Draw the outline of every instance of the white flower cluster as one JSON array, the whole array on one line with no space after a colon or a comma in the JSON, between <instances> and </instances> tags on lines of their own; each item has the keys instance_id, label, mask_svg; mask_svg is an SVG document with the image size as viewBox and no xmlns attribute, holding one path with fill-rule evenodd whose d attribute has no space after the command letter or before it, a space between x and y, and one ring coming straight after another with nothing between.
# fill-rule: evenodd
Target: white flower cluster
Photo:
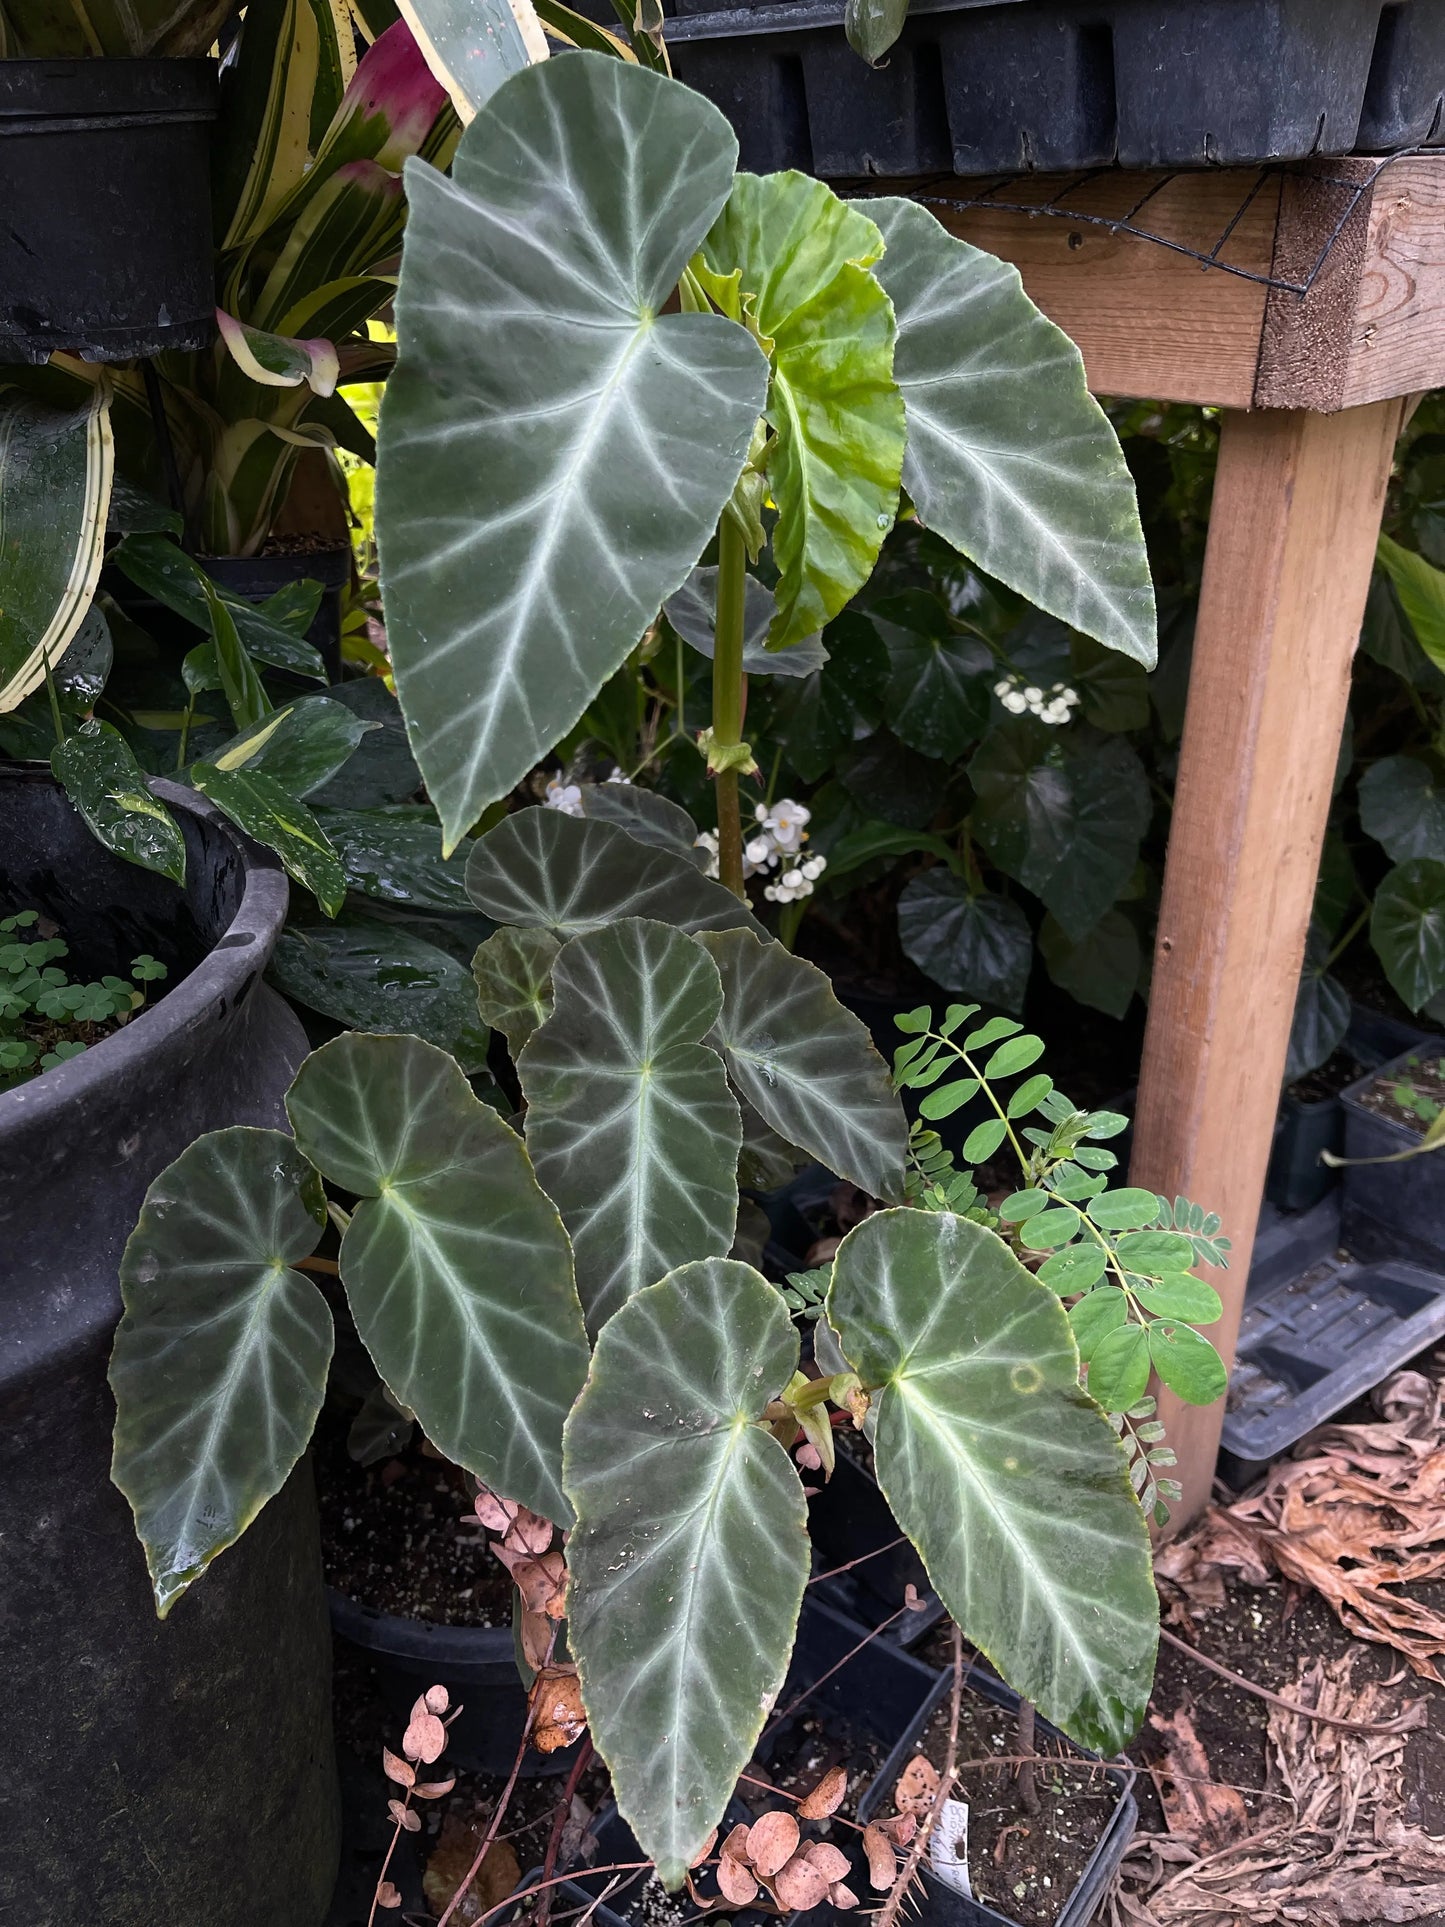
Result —
<instances>
[{"instance_id":1,"label":"white flower cluster","mask_svg":"<svg viewBox=\"0 0 1445 1927\"><path fill-rule=\"evenodd\" d=\"M566 783L560 778L552 778L547 781L544 798L544 806L577 817L583 816L582 793L580 785ZM630 780L617 765L605 780L609 784L629 784Z\"/></svg>"},{"instance_id":2,"label":"white flower cluster","mask_svg":"<svg viewBox=\"0 0 1445 1927\"><path fill-rule=\"evenodd\" d=\"M1004 677L994 685L993 692L1007 710L1014 714L1030 713L1046 724L1053 726L1065 725L1070 719L1070 711L1083 700L1079 693L1062 682L1056 683L1046 690L1035 684L1026 684L1020 676L1015 674Z\"/></svg>"},{"instance_id":3,"label":"white flower cluster","mask_svg":"<svg viewBox=\"0 0 1445 1927\"><path fill-rule=\"evenodd\" d=\"M762 873L777 872L776 880L765 885L764 896L772 902L789 903L808 897L826 867L826 859L820 855L804 857L801 851L809 836L806 827L812 813L806 807L787 798L770 807L758 804L754 816L759 828L744 844L744 878ZM717 832L704 830L697 838L697 845L708 852L707 874L715 877L719 874Z\"/></svg>"}]
</instances>

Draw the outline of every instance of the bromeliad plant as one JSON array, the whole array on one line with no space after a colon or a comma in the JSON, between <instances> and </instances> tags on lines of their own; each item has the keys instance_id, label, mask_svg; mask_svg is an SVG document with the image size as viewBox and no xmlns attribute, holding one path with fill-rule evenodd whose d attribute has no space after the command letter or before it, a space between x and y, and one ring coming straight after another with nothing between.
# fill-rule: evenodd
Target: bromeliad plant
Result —
<instances>
[{"instance_id":1,"label":"bromeliad plant","mask_svg":"<svg viewBox=\"0 0 1445 1927\"><path fill-rule=\"evenodd\" d=\"M567 1636L594 1742L645 1850L675 1887L721 1815L785 1676L808 1567L805 1494L786 1447L831 1404L870 1428L881 1486L963 1631L1052 1719L1085 1743L1114 1751L1139 1723L1158 1637L1146 1525L1116 1431L1079 1381L1079 1349L1061 1298L976 1217L909 1206L907 1124L884 1063L818 971L766 937L742 897L737 775L746 764L742 643L748 556L769 541L777 575L768 645L796 647L866 580L906 486L920 515L1032 595L1143 658L1152 650L1152 602L1126 475L1070 345L1029 306L1014 277L904 201L850 207L802 176L736 177L734 136L709 104L641 65L570 53L514 76L477 110L449 181L415 163L397 321L401 356L382 411L378 518L389 632L410 739L451 849L567 729L716 541L713 725L721 883L701 875L686 814L645 792L601 785L579 816L538 807L503 816L470 846L465 888L494 929L474 961L482 1013L508 1043L525 1112L513 1125L477 1097L452 1058L415 1037L351 1033L315 1052L288 1094L292 1133L236 1128L199 1140L152 1187L123 1261L114 1476L132 1503L162 1613L239 1534L296 1466L321 1405L332 1342L331 1309L306 1270L329 1222L340 1230L339 1284L383 1382L441 1452L566 1534ZM838 1249L808 1371L785 1296L735 1251L740 1178L777 1157L816 1158L884 1203Z\"/></svg>"}]
</instances>

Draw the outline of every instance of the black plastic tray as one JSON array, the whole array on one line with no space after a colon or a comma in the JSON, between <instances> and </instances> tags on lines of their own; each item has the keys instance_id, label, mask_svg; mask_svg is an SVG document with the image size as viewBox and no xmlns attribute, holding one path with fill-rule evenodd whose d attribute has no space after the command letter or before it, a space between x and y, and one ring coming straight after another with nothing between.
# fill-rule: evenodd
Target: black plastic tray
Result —
<instances>
[{"instance_id":1,"label":"black plastic tray","mask_svg":"<svg viewBox=\"0 0 1445 1927\"><path fill-rule=\"evenodd\" d=\"M1361 151L1382 152L1445 140L1445 7L1432 0L1176 0L914 0L903 35L879 68L870 70L846 44L842 0L777 0L755 7L722 0L666 0L666 37L676 73L725 111L738 132L744 167L762 171L793 166L827 177L945 173L975 176L1117 164L1137 168L1232 165Z\"/></svg>"},{"instance_id":2,"label":"black plastic tray","mask_svg":"<svg viewBox=\"0 0 1445 1927\"><path fill-rule=\"evenodd\" d=\"M1328 1420L1445 1332L1445 1276L1394 1254L1365 1262L1341 1251L1340 1198L1335 1192L1307 1213L1291 1218L1275 1213L1263 1222L1256 1244L1227 1401L1218 1471L1236 1490L1248 1484L1310 1430Z\"/></svg>"},{"instance_id":3,"label":"black plastic tray","mask_svg":"<svg viewBox=\"0 0 1445 1927\"><path fill-rule=\"evenodd\" d=\"M1369 1165L1349 1164L1343 1170L1343 1235L1352 1249L1371 1256L1386 1252L1408 1252L1426 1264L1445 1269L1445 1152L1433 1152L1399 1163ZM1436 1036L1413 1045L1348 1087L1341 1095L1346 1156L1351 1159L1385 1157L1417 1144L1421 1134L1367 1109L1359 1099L1381 1074L1404 1070L1408 1058L1419 1055L1431 1060L1445 1051L1445 1041Z\"/></svg>"},{"instance_id":4,"label":"black plastic tray","mask_svg":"<svg viewBox=\"0 0 1445 1927\"><path fill-rule=\"evenodd\" d=\"M809 1502L809 1531L818 1572L825 1573L863 1557L851 1570L820 1580L819 1589L831 1604L869 1626L877 1626L904 1607L907 1585L912 1584L923 1603L921 1609L895 1621L884 1636L907 1648L913 1645L943 1617L943 1605L932 1591L921 1559L911 1544L892 1545L901 1530L872 1473L839 1448L832 1478L819 1488ZM863 1558L885 1545L891 1549Z\"/></svg>"},{"instance_id":5,"label":"black plastic tray","mask_svg":"<svg viewBox=\"0 0 1445 1927\"><path fill-rule=\"evenodd\" d=\"M1078 1883L1057 1914L1056 1927L1085 1927L1093 1918L1136 1829L1138 1813L1126 1772L1110 1769L1105 1776L1118 1790L1119 1801ZM939 1882L924 1865L922 1872L922 1902L910 1915L926 1927L1010 1927L1010 1918L982 1902L968 1899ZM859 1819L866 1822L884 1809L892 1790L911 1757L937 1708L952 1692L952 1675L945 1672L938 1680L924 1707L902 1738L859 1805ZM1020 1703L1018 1693L977 1665L965 1674L966 1689L1016 1713ZM1076 1746L1044 1719L1036 1715L1037 1738L1057 1742L1086 1760L1100 1757Z\"/></svg>"}]
</instances>

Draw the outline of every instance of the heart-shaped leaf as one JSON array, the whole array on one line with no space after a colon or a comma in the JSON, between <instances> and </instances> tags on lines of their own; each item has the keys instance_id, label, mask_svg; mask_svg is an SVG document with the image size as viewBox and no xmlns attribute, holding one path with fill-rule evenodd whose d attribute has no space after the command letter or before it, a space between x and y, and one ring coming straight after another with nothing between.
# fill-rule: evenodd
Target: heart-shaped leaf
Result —
<instances>
[{"instance_id":1,"label":"heart-shaped leaf","mask_svg":"<svg viewBox=\"0 0 1445 1927\"><path fill-rule=\"evenodd\" d=\"M881 600L869 613L890 658L891 672L885 698L887 718L895 735L920 754L955 762L983 736L989 722L991 686L997 675L994 654L979 637L964 630L937 595L915 590Z\"/></svg>"},{"instance_id":2,"label":"heart-shaped leaf","mask_svg":"<svg viewBox=\"0 0 1445 1927\"><path fill-rule=\"evenodd\" d=\"M1010 1011L1021 1011L1032 960L1033 938L1024 911L1009 899L970 890L965 880L938 866L909 880L899 898L898 925L902 948L913 962L943 988L987 1001Z\"/></svg>"},{"instance_id":3,"label":"heart-shaped leaf","mask_svg":"<svg viewBox=\"0 0 1445 1927\"><path fill-rule=\"evenodd\" d=\"M117 1408L112 1478L131 1504L161 1617L218 1553L231 1546L283 1484L305 1450L324 1396L333 1339L332 1317L317 1286L292 1266L312 1253L321 1237L325 1210L315 1172L288 1136L278 1130L232 1127L197 1138L150 1186L120 1263L124 1307L108 1373Z\"/></svg>"},{"instance_id":4,"label":"heart-shaped leaf","mask_svg":"<svg viewBox=\"0 0 1445 1927\"><path fill-rule=\"evenodd\" d=\"M722 979L723 1008L712 1036L736 1085L753 1108L778 1134L872 1195L894 1201L902 1196L908 1126L885 1065L864 1025L835 999L828 976L774 942L762 943L748 931L701 934Z\"/></svg>"},{"instance_id":5,"label":"heart-shaped leaf","mask_svg":"<svg viewBox=\"0 0 1445 1927\"><path fill-rule=\"evenodd\" d=\"M181 830L165 805L150 793L147 781L126 741L111 724L90 717L50 753L51 769L95 836L105 846L127 860L183 883L185 872L185 844Z\"/></svg>"},{"instance_id":6,"label":"heart-shaped leaf","mask_svg":"<svg viewBox=\"0 0 1445 1927\"><path fill-rule=\"evenodd\" d=\"M819 631L868 579L897 512L905 439L903 403L893 378L894 322L892 308L869 269L882 251L882 236L857 204L842 202L825 184L793 170L764 176L742 173L702 249L709 269L723 280L737 273L744 311L773 349L766 418L775 435L767 454L768 483L779 513L771 544L779 573L769 645L784 650Z\"/></svg>"},{"instance_id":7,"label":"heart-shaped leaf","mask_svg":"<svg viewBox=\"0 0 1445 1927\"><path fill-rule=\"evenodd\" d=\"M786 1674L808 1567L805 1500L788 1455L757 1421L797 1368L798 1340L781 1295L744 1263L715 1259L686 1265L630 1300L601 1333L584 1391L566 1423L563 1478L578 1519L567 1546L571 1583L568 1631L595 1745L608 1765L618 1806L666 1884L676 1888L722 1815Z\"/></svg>"},{"instance_id":8,"label":"heart-shaped leaf","mask_svg":"<svg viewBox=\"0 0 1445 1927\"><path fill-rule=\"evenodd\" d=\"M552 1008L552 971L560 946L550 932L522 927L501 929L477 949L472 965L482 1022L502 1031L514 1061Z\"/></svg>"},{"instance_id":9,"label":"heart-shaped leaf","mask_svg":"<svg viewBox=\"0 0 1445 1927\"><path fill-rule=\"evenodd\" d=\"M467 1074L479 1072L485 1065L488 1033L479 1022L475 987L464 965L441 948L400 925L344 910L334 923L299 916L294 906L269 965L271 978L288 997L353 1029L389 1033L401 1025L456 1057Z\"/></svg>"},{"instance_id":10,"label":"heart-shaped leaf","mask_svg":"<svg viewBox=\"0 0 1445 1927\"><path fill-rule=\"evenodd\" d=\"M1026 718L995 727L969 763L969 775L979 798L975 819L980 840L997 865L1041 898L1070 939L1083 939L1112 905L1132 872L1153 811L1146 774L1133 747L1119 738L1064 748L1049 725Z\"/></svg>"},{"instance_id":11,"label":"heart-shaped leaf","mask_svg":"<svg viewBox=\"0 0 1445 1927\"><path fill-rule=\"evenodd\" d=\"M689 257L728 197L738 149L718 109L675 81L600 54L574 53L518 72L493 95L462 137L450 180L415 161L407 166L409 217L397 311L400 358L387 386L380 427L377 520L390 649L411 739L451 846L567 732L697 561L738 478L766 395L766 362L748 332L721 316L662 312Z\"/></svg>"},{"instance_id":12,"label":"heart-shaped leaf","mask_svg":"<svg viewBox=\"0 0 1445 1927\"><path fill-rule=\"evenodd\" d=\"M383 1380L440 1451L498 1492L563 1525L571 1516L560 1483L562 1422L587 1372L587 1348L565 1232L555 1208L538 1185L520 1138L474 1094L451 1057L416 1038L350 1032L307 1058L286 1101L298 1143L327 1178L360 1198L342 1242L339 1267L358 1330Z\"/></svg>"},{"instance_id":13,"label":"heart-shaped leaf","mask_svg":"<svg viewBox=\"0 0 1445 1927\"><path fill-rule=\"evenodd\" d=\"M296 797L304 798L328 782L345 765L369 727L345 705L319 693L275 711L212 753L207 760L223 772L248 768L264 772Z\"/></svg>"},{"instance_id":14,"label":"heart-shaped leaf","mask_svg":"<svg viewBox=\"0 0 1445 1927\"><path fill-rule=\"evenodd\" d=\"M1039 931L1039 946L1051 980L1080 1003L1119 1019L1125 1015L1138 987L1143 958L1137 930L1128 917L1118 909L1109 911L1081 938L1075 942L1053 916L1046 916Z\"/></svg>"},{"instance_id":15,"label":"heart-shaped leaf","mask_svg":"<svg viewBox=\"0 0 1445 1927\"><path fill-rule=\"evenodd\" d=\"M467 863L466 888L473 903L496 922L545 928L562 941L624 918L650 918L690 931L744 927L759 930L746 905L719 883L703 877L691 862L675 852L645 846L613 823L571 817L562 811L536 807L514 812L476 842Z\"/></svg>"},{"instance_id":16,"label":"heart-shaped leaf","mask_svg":"<svg viewBox=\"0 0 1445 1927\"><path fill-rule=\"evenodd\" d=\"M741 1122L721 1061L703 1042L722 1010L723 990L708 954L687 936L660 923L629 919L573 939L561 950L552 967L552 1010L523 1050L517 1066L527 1103L526 1140L541 1184L556 1204L572 1240L578 1288L590 1332L596 1333L627 1299L691 1257L726 1256L735 1234Z\"/></svg>"},{"instance_id":17,"label":"heart-shaped leaf","mask_svg":"<svg viewBox=\"0 0 1445 1927\"><path fill-rule=\"evenodd\" d=\"M808 637L788 648L774 651L767 648L767 638L776 610L775 596L762 582L749 574L745 584L743 668L746 675L767 674L798 678L813 674L830 658L819 634ZM714 655L717 568L694 568L687 582L665 604L664 612L670 625L687 643L711 661Z\"/></svg>"},{"instance_id":18,"label":"heart-shaped leaf","mask_svg":"<svg viewBox=\"0 0 1445 1927\"><path fill-rule=\"evenodd\" d=\"M1411 1010L1417 1011L1445 988L1445 861L1420 858L1401 864L1389 872L1377 891L1370 926L1371 942L1394 989Z\"/></svg>"},{"instance_id":19,"label":"heart-shaped leaf","mask_svg":"<svg viewBox=\"0 0 1445 1927\"><path fill-rule=\"evenodd\" d=\"M698 828L686 810L657 792L630 782L609 782L578 785L583 816L617 825L642 844L671 851L699 868L706 857L697 844Z\"/></svg>"},{"instance_id":20,"label":"heart-shaped leaf","mask_svg":"<svg viewBox=\"0 0 1445 1927\"><path fill-rule=\"evenodd\" d=\"M1371 766L1359 781L1359 808L1362 828L1379 842L1393 862L1436 857L1445 847L1445 790L1431 766L1416 756L1388 756Z\"/></svg>"},{"instance_id":21,"label":"heart-shaped leaf","mask_svg":"<svg viewBox=\"0 0 1445 1927\"><path fill-rule=\"evenodd\" d=\"M311 811L272 777L254 767L226 770L198 761L189 772L195 787L219 806L242 830L278 854L288 874L310 889L327 915L336 915L346 898L346 879L339 857Z\"/></svg>"},{"instance_id":22,"label":"heart-shaped leaf","mask_svg":"<svg viewBox=\"0 0 1445 1927\"><path fill-rule=\"evenodd\" d=\"M1143 1716L1152 1680L1158 1617L1147 1533L1118 1439L1078 1382L1078 1353L1060 1300L1028 1273L994 1234L971 1221L921 1211L877 1213L847 1235L835 1258L827 1316L877 1409L875 1451L878 1480L898 1521L919 1549L933 1584L961 1629L1020 1693L1079 1743L1113 1754L1131 1738Z\"/></svg>"},{"instance_id":23,"label":"heart-shaped leaf","mask_svg":"<svg viewBox=\"0 0 1445 1927\"><path fill-rule=\"evenodd\" d=\"M1155 603L1134 488L1113 429L1088 391L1079 350L1025 295L1017 269L949 235L929 211L912 201L882 197L865 203L888 244L874 271L892 300L898 324L894 374L903 395L909 439L902 480L923 521L989 573L1063 621L1151 667L1157 658Z\"/></svg>"}]
</instances>

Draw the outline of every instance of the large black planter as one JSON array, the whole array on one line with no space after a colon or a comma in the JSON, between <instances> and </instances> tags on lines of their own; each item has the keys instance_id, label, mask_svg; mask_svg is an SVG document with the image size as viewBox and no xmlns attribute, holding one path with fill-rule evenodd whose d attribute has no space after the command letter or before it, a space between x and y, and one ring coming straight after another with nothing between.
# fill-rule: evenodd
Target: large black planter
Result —
<instances>
[{"instance_id":1,"label":"large black planter","mask_svg":"<svg viewBox=\"0 0 1445 1927\"><path fill-rule=\"evenodd\" d=\"M993 175L1111 165L1139 168L1247 164L1353 151L1382 152L1445 140L1445 9L1427 0L1188 0L914 0L903 34L879 68L871 70L849 49L843 33L843 0L665 0L668 45L676 75L714 100L738 130L743 166L760 171L795 166L824 176Z\"/></svg>"},{"instance_id":2,"label":"large black planter","mask_svg":"<svg viewBox=\"0 0 1445 1927\"><path fill-rule=\"evenodd\" d=\"M214 297L208 139L217 109L215 68L208 60L0 60L0 362L42 362L59 349L104 362L204 344L214 328Z\"/></svg>"},{"instance_id":3,"label":"large black planter","mask_svg":"<svg viewBox=\"0 0 1445 1927\"><path fill-rule=\"evenodd\" d=\"M312 1927L323 1917L336 1867L338 1818L330 1734L330 1654L310 1465L303 1466L235 1548L159 1623L127 1503L109 1481L113 1411L105 1374L120 1305L116 1264L148 1183L200 1133L223 1124L282 1122L282 1096L305 1047L296 1019L260 979L286 911L286 880L273 860L243 842L204 800L171 785L157 785L183 826L188 851L186 889L124 863L97 844L46 773L0 765L0 915L33 906L59 922L78 967L110 972L147 949L171 968L167 995L94 1049L0 1098L0 1677L7 1684L15 1751L0 1797L0 1915L38 1927L102 1920L109 1927L254 1927L262 1921Z\"/></svg>"}]
</instances>

